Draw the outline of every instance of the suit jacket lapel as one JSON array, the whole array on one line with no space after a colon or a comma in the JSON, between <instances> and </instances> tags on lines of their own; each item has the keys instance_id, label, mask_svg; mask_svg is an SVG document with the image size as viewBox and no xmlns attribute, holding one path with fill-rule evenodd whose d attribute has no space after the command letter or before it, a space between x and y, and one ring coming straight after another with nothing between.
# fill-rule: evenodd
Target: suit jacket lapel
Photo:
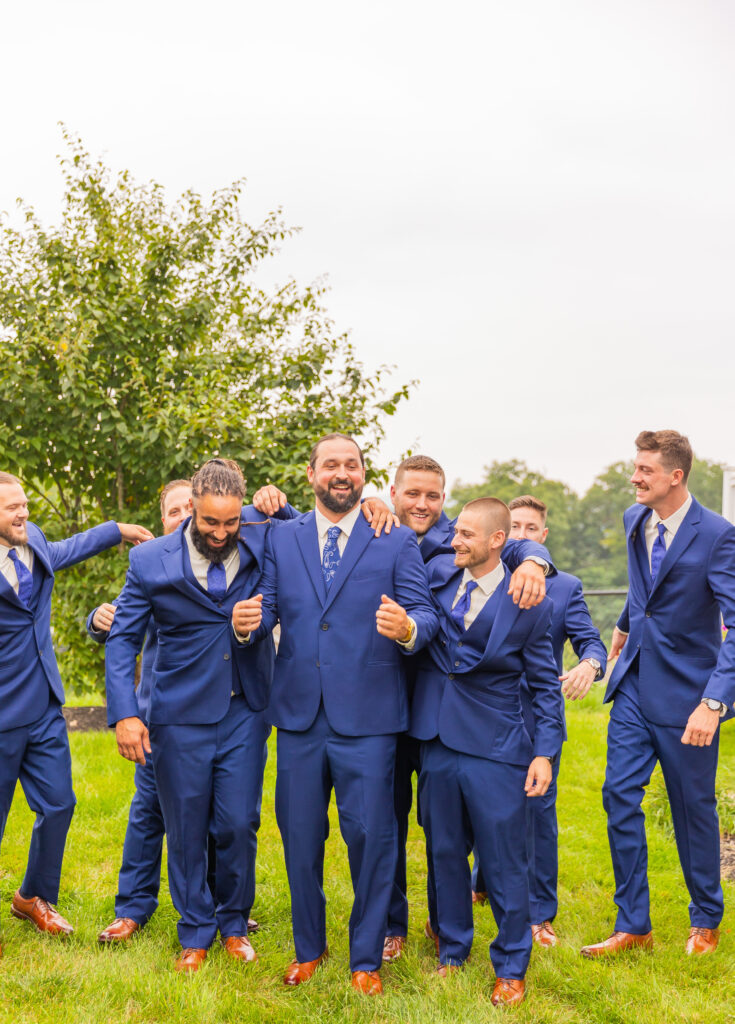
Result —
<instances>
[{"instance_id":1,"label":"suit jacket lapel","mask_svg":"<svg viewBox=\"0 0 735 1024\"><path fill-rule=\"evenodd\" d=\"M651 573L647 552L645 533L645 524L651 513L651 509L643 508L639 516L635 517L628 532L629 560L637 562L640 577L647 592L651 589L650 579Z\"/></svg>"},{"instance_id":2,"label":"suit jacket lapel","mask_svg":"<svg viewBox=\"0 0 735 1024\"><path fill-rule=\"evenodd\" d=\"M296 531L296 539L311 582L320 603L324 604L326 597L326 590L323 579L321 562L319 551L318 536L314 511L311 511L298 525Z\"/></svg>"},{"instance_id":3,"label":"suit jacket lapel","mask_svg":"<svg viewBox=\"0 0 735 1024\"><path fill-rule=\"evenodd\" d=\"M660 586L672 567L696 537L698 533L698 526L701 516L701 506L693 500L691 506L675 535L662 561L651 592L652 595Z\"/></svg>"},{"instance_id":4,"label":"suit jacket lapel","mask_svg":"<svg viewBox=\"0 0 735 1024\"><path fill-rule=\"evenodd\" d=\"M164 570L169 580L174 586L188 597L192 598L210 610L218 611L214 604L203 591L188 579L184 571L184 563L182 547L187 543L184 533L187 524L185 521L169 538L161 559Z\"/></svg>"},{"instance_id":5,"label":"suit jacket lapel","mask_svg":"<svg viewBox=\"0 0 735 1024\"><path fill-rule=\"evenodd\" d=\"M22 602L9 582L3 573L0 573L0 596L11 604L31 614L28 606Z\"/></svg>"},{"instance_id":6,"label":"suit jacket lapel","mask_svg":"<svg viewBox=\"0 0 735 1024\"><path fill-rule=\"evenodd\" d=\"M373 530L362 515L358 515L346 545L334 578L326 598L325 609L331 605L369 543L374 536ZM319 569L321 577L321 563Z\"/></svg>"},{"instance_id":7,"label":"suit jacket lapel","mask_svg":"<svg viewBox=\"0 0 735 1024\"><path fill-rule=\"evenodd\" d=\"M487 602L478 620L491 604L495 604L495 614L485 650L484 658L491 658L510 631L520 613L519 606L513 603L512 599L506 592L509 586L510 572L506 566L503 580L499 584L495 592Z\"/></svg>"}]
</instances>

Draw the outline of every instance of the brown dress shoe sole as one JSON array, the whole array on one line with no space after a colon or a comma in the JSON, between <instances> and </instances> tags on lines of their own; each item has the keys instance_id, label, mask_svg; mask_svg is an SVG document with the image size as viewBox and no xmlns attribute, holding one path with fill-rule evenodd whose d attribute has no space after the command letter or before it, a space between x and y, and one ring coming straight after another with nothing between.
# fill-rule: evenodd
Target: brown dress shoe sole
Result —
<instances>
[{"instance_id":1,"label":"brown dress shoe sole","mask_svg":"<svg viewBox=\"0 0 735 1024\"><path fill-rule=\"evenodd\" d=\"M43 928L38 925L32 916L21 911L11 905L10 911L11 915L20 920L29 921L39 933L63 937L67 937L73 933L73 929L68 931L65 929L55 929Z\"/></svg>"}]
</instances>

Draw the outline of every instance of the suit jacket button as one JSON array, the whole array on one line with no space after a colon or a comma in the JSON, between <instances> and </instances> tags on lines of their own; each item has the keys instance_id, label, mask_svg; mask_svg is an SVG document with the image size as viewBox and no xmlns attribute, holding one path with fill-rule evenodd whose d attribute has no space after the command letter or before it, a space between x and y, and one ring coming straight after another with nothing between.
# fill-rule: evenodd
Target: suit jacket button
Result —
<instances>
[{"instance_id":1,"label":"suit jacket button","mask_svg":"<svg viewBox=\"0 0 735 1024\"><path fill-rule=\"evenodd\" d=\"M652 615L653 614L649 611L646 611L645 616L649 619Z\"/></svg>"},{"instance_id":2,"label":"suit jacket button","mask_svg":"<svg viewBox=\"0 0 735 1024\"><path fill-rule=\"evenodd\" d=\"M458 642L458 647L463 647L463 642L461 641Z\"/></svg>"},{"instance_id":3,"label":"suit jacket button","mask_svg":"<svg viewBox=\"0 0 735 1024\"><path fill-rule=\"evenodd\" d=\"M454 679L454 675L455 674L451 673L448 676L449 681Z\"/></svg>"},{"instance_id":4,"label":"suit jacket button","mask_svg":"<svg viewBox=\"0 0 735 1024\"><path fill-rule=\"evenodd\" d=\"M328 630L329 627L327 623L322 623L321 625L321 629L325 631Z\"/></svg>"},{"instance_id":5,"label":"suit jacket button","mask_svg":"<svg viewBox=\"0 0 735 1024\"><path fill-rule=\"evenodd\" d=\"M318 660L316 663L316 667L319 668L320 668L320 663Z\"/></svg>"},{"instance_id":6,"label":"suit jacket button","mask_svg":"<svg viewBox=\"0 0 735 1024\"><path fill-rule=\"evenodd\" d=\"M224 655L224 660L226 661L230 659L230 655L227 653L225 654Z\"/></svg>"},{"instance_id":7,"label":"suit jacket button","mask_svg":"<svg viewBox=\"0 0 735 1024\"><path fill-rule=\"evenodd\" d=\"M460 662L459 661L455 661L455 667L459 667L460 666Z\"/></svg>"}]
</instances>

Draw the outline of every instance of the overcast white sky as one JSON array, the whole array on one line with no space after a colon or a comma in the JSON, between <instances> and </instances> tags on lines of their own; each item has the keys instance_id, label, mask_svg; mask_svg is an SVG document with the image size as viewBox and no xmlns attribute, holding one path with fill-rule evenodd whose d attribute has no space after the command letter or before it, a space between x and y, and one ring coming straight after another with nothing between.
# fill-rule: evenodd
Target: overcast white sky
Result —
<instances>
[{"instance_id":1,"label":"overcast white sky","mask_svg":"<svg viewBox=\"0 0 735 1024\"><path fill-rule=\"evenodd\" d=\"M59 216L59 120L81 135L88 150L141 179L155 178L175 195L190 185L204 193L247 176L246 214L252 221L281 204L287 221L304 229L278 259L279 277L330 277L328 308L340 328L348 329L365 364L395 363L397 382L419 377L420 387L389 425L386 461L411 447L440 459L450 480L476 481L490 460L517 457L583 491L611 460L630 457L637 430L673 427L688 433L698 454L735 464L735 187L735 6L728 0L480 0L476 2L271 0L267 2L43 0L1 10L0 210L22 195L50 222Z\"/></svg>"}]
</instances>

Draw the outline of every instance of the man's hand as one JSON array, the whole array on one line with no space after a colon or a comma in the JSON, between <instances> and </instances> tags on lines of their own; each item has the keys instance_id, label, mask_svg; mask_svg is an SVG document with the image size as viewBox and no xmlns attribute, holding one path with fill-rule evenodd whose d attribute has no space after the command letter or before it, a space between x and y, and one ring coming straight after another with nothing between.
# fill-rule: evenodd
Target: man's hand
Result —
<instances>
[{"instance_id":1,"label":"man's hand","mask_svg":"<svg viewBox=\"0 0 735 1024\"><path fill-rule=\"evenodd\" d=\"M270 484L260 488L253 496L252 503L256 510L262 514L269 516L273 516L287 504L287 497L281 490L274 485Z\"/></svg>"},{"instance_id":2,"label":"man's hand","mask_svg":"<svg viewBox=\"0 0 735 1024\"><path fill-rule=\"evenodd\" d=\"M598 671L586 660L581 662L565 674L559 677L562 687L562 695L569 700L583 699L589 691Z\"/></svg>"},{"instance_id":3,"label":"man's hand","mask_svg":"<svg viewBox=\"0 0 735 1024\"><path fill-rule=\"evenodd\" d=\"M613 631L609 659L617 658L620 654L628 638L628 634L622 631L616 626Z\"/></svg>"},{"instance_id":4,"label":"man's hand","mask_svg":"<svg viewBox=\"0 0 735 1024\"><path fill-rule=\"evenodd\" d=\"M109 632L114 619L116 606L108 603L102 603L96 610L92 620L92 625L93 629L99 632Z\"/></svg>"},{"instance_id":5,"label":"man's hand","mask_svg":"<svg viewBox=\"0 0 735 1024\"><path fill-rule=\"evenodd\" d=\"M262 605L263 595L259 594L248 599L236 603L233 608L232 617L233 628L237 634L244 636L257 630L262 620Z\"/></svg>"},{"instance_id":6,"label":"man's hand","mask_svg":"<svg viewBox=\"0 0 735 1024\"><path fill-rule=\"evenodd\" d=\"M117 523L123 540L130 542L136 545L148 540L152 539L154 535L150 531L143 527L133 524Z\"/></svg>"},{"instance_id":7,"label":"man's hand","mask_svg":"<svg viewBox=\"0 0 735 1024\"><path fill-rule=\"evenodd\" d=\"M697 746L710 746L720 722L720 711L712 710L705 705L700 703L694 710L690 716L681 739L682 744Z\"/></svg>"},{"instance_id":8,"label":"man's hand","mask_svg":"<svg viewBox=\"0 0 735 1024\"><path fill-rule=\"evenodd\" d=\"M407 613L401 606L384 594L381 597L381 604L376 613L376 624L378 633L390 639L405 642L410 639L411 627Z\"/></svg>"},{"instance_id":9,"label":"man's hand","mask_svg":"<svg viewBox=\"0 0 735 1024\"><path fill-rule=\"evenodd\" d=\"M373 527L376 538L380 536L384 528L386 535L390 533L393 526L400 527L400 522L398 518L380 498L376 497L371 497L366 499L362 502L361 509L366 520Z\"/></svg>"},{"instance_id":10,"label":"man's hand","mask_svg":"<svg viewBox=\"0 0 735 1024\"><path fill-rule=\"evenodd\" d=\"M552 766L548 758L541 756L534 758L529 767L524 789L528 797L535 797L543 795L546 793L552 780Z\"/></svg>"},{"instance_id":11,"label":"man's hand","mask_svg":"<svg viewBox=\"0 0 735 1024\"><path fill-rule=\"evenodd\" d=\"M145 754L151 754L151 749L148 729L139 717L130 717L117 721L116 726L116 736L119 753L127 759L140 764L146 764Z\"/></svg>"},{"instance_id":12,"label":"man's hand","mask_svg":"<svg viewBox=\"0 0 735 1024\"><path fill-rule=\"evenodd\" d=\"M513 601L522 609L529 609L541 603L546 593L546 587L543 567L533 560L524 560L512 575L508 592L512 597Z\"/></svg>"}]
</instances>

